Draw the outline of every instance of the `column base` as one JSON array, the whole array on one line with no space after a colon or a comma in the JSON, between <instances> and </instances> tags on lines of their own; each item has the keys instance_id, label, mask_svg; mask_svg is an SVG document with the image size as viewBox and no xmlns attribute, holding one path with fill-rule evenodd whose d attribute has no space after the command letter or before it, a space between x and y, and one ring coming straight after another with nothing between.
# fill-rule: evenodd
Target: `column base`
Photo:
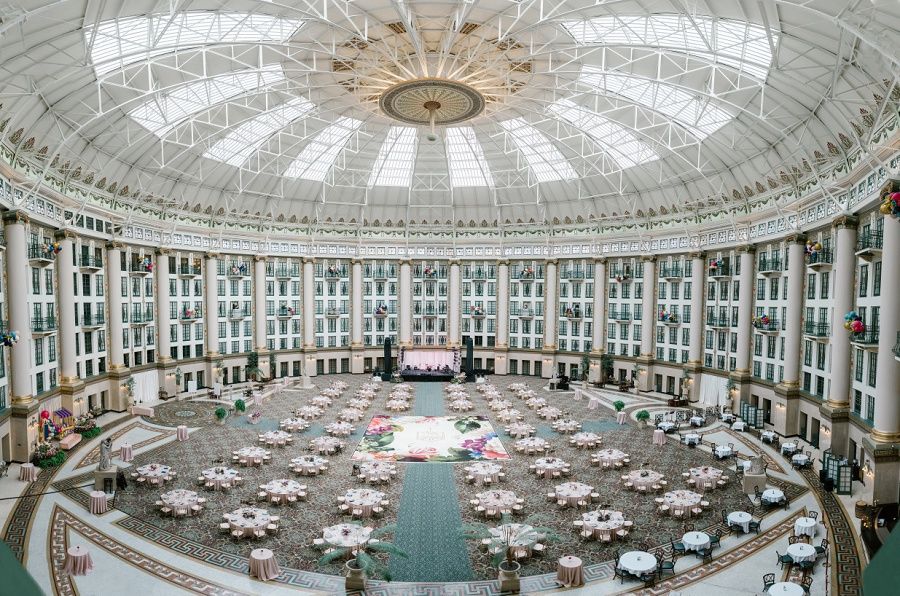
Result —
<instances>
[{"instance_id":1,"label":"column base","mask_svg":"<svg viewBox=\"0 0 900 596\"><path fill-rule=\"evenodd\" d=\"M782 382L773 387L776 398L781 398L775 402L775 408L772 414L772 419L776 432L784 436L796 436L799 431L799 405L800 401L799 384L790 382L786 383Z\"/></svg>"},{"instance_id":2,"label":"column base","mask_svg":"<svg viewBox=\"0 0 900 596\"><path fill-rule=\"evenodd\" d=\"M652 368L655 361L654 357L649 354L642 354L635 358L635 363L644 369L636 374L635 385L637 390L645 392L650 391L650 384Z\"/></svg>"},{"instance_id":3,"label":"column base","mask_svg":"<svg viewBox=\"0 0 900 596\"><path fill-rule=\"evenodd\" d=\"M819 410L824 420L829 422L829 432L820 433L820 449L824 450L828 449L836 455L843 457L850 457L855 454L849 454L849 404L827 402L820 405Z\"/></svg>"},{"instance_id":4,"label":"column base","mask_svg":"<svg viewBox=\"0 0 900 596\"><path fill-rule=\"evenodd\" d=\"M873 430L871 434L863 440L866 461L862 462L865 473L865 482L871 483L872 488L873 500L880 505L885 505L898 502L898 493L897 488L900 483L900 444L895 442L885 443L878 440L874 435L884 436L884 433Z\"/></svg>"},{"instance_id":5,"label":"column base","mask_svg":"<svg viewBox=\"0 0 900 596\"><path fill-rule=\"evenodd\" d=\"M750 370L746 369L737 369L729 373L728 378L732 382L734 387L728 396L731 406L732 412L739 412L741 401L749 401L750 396L751 376Z\"/></svg>"},{"instance_id":6,"label":"column base","mask_svg":"<svg viewBox=\"0 0 900 596\"><path fill-rule=\"evenodd\" d=\"M35 449L38 434L37 419L37 412L40 406L35 399L29 406L13 405L10 418L11 460L24 463L29 462ZM33 419L35 424L30 424Z\"/></svg>"},{"instance_id":7,"label":"column base","mask_svg":"<svg viewBox=\"0 0 900 596\"><path fill-rule=\"evenodd\" d=\"M361 344L354 345L352 343L350 347L351 353L351 374L361 374L365 372L364 359L365 346Z\"/></svg>"}]
</instances>

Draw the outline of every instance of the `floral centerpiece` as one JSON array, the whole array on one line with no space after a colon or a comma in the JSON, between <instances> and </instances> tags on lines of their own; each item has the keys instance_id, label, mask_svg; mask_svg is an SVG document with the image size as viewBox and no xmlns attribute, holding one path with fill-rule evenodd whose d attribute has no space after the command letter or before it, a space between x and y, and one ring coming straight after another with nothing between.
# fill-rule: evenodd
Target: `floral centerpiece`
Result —
<instances>
[{"instance_id":1,"label":"floral centerpiece","mask_svg":"<svg viewBox=\"0 0 900 596\"><path fill-rule=\"evenodd\" d=\"M65 452L49 443L40 443L32 456L32 463L43 469L59 466L66 461L66 456Z\"/></svg>"},{"instance_id":2,"label":"floral centerpiece","mask_svg":"<svg viewBox=\"0 0 900 596\"><path fill-rule=\"evenodd\" d=\"M893 192L884 194L880 208L880 212L885 215L890 215L896 218L900 218L900 192Z\"/></svg>"},{"instance_id":3,"label":"floral centerpiece","mask_svg":"<svg viewBox=\"0 0 900 596\"><path fill-rule=\"evenodd\" d=\"M764 314L764 315L752 318L752 324L754 328L763 328L768 327L771 322L770 318Z\"/></svg>"},{"instance_id":4,"label":"floral centerpiece","mask_svg":"<svg viewBox=\"0 0 900 596\"><path fill-rule=\"evenodd\" d=\"M102 434L102 428L97 425L93 416L89 414L77 418L73 428L74 432L81 434L84 439L90 439Z\"/></svg>"},{"instance_id":5,"label":"floral centerpiece","mask_svg":"<svg viewBox=\"0 0 900 596\"><path fill-rule=\"evenodd\" d=\"M0 340L3 346L10 347L14 345L18 342L19 337L17 331L9 331L0 335Z\"/></svg>"},{"instance_id":6,"label":"floral centerpiece","mask_svg":"<svg viewBox=\"0 0 900 596\"><path fill-rule=\"evenodd\" d=\"M850 311L844 315L844 328L853 333L864 333L866 330L866 326L861 317L856 311Z\"/></svg>"},{"instance_id":7,"label":"floral centerpiece","mask_svg":"<svg viewBox=\"0 0 900 596\"><path fill-rule=\"evenodd\" d=\"M669 322L676 323L678 319L677 315L668 311L667 309L662 309L659 314L659 320L665 322Z\"/></svg>"}]
</instances>

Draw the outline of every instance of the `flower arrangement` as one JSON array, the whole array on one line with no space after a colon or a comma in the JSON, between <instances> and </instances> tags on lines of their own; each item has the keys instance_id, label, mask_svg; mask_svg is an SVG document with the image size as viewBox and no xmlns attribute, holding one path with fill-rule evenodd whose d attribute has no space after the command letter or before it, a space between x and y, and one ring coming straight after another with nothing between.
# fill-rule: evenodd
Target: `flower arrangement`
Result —
<instances>
[{"instance_id":1,"label":"flower arrangement","mask_svg":"<svg viewBox=\"0 0 900 596\"><path fill-rule=\"evenodd\" d=\"M851 311L844 315L844 328L853 333L864 333L866 330L866 326L861 317L856 311Z\"/></svg>"},{"instance_id":2,"label":"flower arrangement","mask_svg":"<svg viewBox=\"0 0 900 596\"><path fill-rule=\"evenodd\" d=\"M250 414L248 418L251 423L255 423L259 421L261 419L262 415L261 411L257 410Z\"/></svg>"},{"instance_id":3,"label":"flower arrangement","mask_svg":"<svg viewBox=\"0 0 900 596\"><path fill-rule=\"evenodd\" d=\"M678 319L677 315L671 313L666 309L662 309L659 313L659 320L665 322L669 322L676 323Z\"/></svg>"},{"instance_id":4,"label":"flower arrangement","mask_svg":"<svg viewBox=\"0 0 900 596\"><path fill-rule=\"evenodd\" d=\"M183 311L183 317L189 319L196 318L197 314L197 313L196 309L187 307L185 307Z\"/></svg>"},{"instance_id":5,"label":"flower arrangement","mask_svg":"<svg viewBox=\"0 0 900 596\"><path fill-rule=\"evenodd\" d=\"M0 336L0 340L3 346L10 347L14 345L18 342L18 331L10 331L4 333Z\"/></svg>"},{"instance_id":6,"label":"flower arrangement","mask_svg":"<svg viewBox=\"0 0 900 596\"><path fill-rule=\"evenodd\" d=\"M529 266L528 266L524 268L523 269L520 275L521 278L533 278L534 276L534 271L533 267Z\"/></svg>"},{"instance_id":7,"label":"flower arrangement","mask_svg":"<svg viewBox=\"0 0 900 596\"><path fill-rule=\"evenodd\" d=\"M339 268L335 265L329 265L327 269L327 273L330 275L338 275L339 273Z\"/></svg>"},{"instance_id":8,"label":"flower arrangement","mask_svg":"<svg viewBox=\"0 0 900 596\"><path fill-rule=\"evenodd\" d=\"M807 240L805 247L805 253L806 257L810 258L816 256L818 252L822 250L823 247L822 244L817 241Z\"/></svg>"},{"instance_id":9,"label":"flower arrangement","mask_svg":"<svg viewBox=\"0 0 900 596\"><path fill-rule=\"evenodd\" d=\"M384 304L380 304L380 305L376 307L375 312L376 315L383 315L387 314L387 306Z\"/></svg>"},{"instance_id":10,"label":"flower arrangement","mask_svg":"<svg viewBox=\"0 0 900 596\"><path fill-rule=\"evenodd\" d=\"M896 218L900 217L900 192L892 192L884 195L879 209L882 214L886 215L890 215Z\"/></svg>"},{"instance_id":11,"label":"flower arrangement","mask_svg":"<svg viewBox=\"0 0 900 596\"><path fill-rule=\"evenodd\" d=\"M771 322L770 318L765 314L758 317L754 317L752 320L752 325L756 328L760 328L767 327Z\"/></svg>"},{"instance_id":12,"label":"flower arrangement","mask_svg":"<svg viewBox=\"0 0 900 596\"><path fill-rule=\"evenodd\" d=\"M479 306L475 305L477 306L472 306L470 309L470 313L474 316L481 316L485 315L483 307Z\"/></svg>"},{"instance_id":13,"label":"flower arrangement","mask_svg":"<svg viewBox=\"0 0 900 596\"><path fill-rule=\"evenodd\" d=\"M43 249L45 253L52 256L56 256L61 252L62 248L61 244L58 242L48 242L43 245Z\"/></svg>"},{"instance_id":14,"label":"flower arrangement","mask_svg":"<svg viewBox=\"0 0 900 596\"><path fill-rule=\"evenodd\" d=\"M37 466L43 469L59 466L66 461L66 455L64 451L48 443L39 444L32 457L32 462Z\"/></svg>"},{"instance_id":15,"label":"flower arrangement","mask_svg":"<svg viewBox=\"0 0 900 596\"><path fill-rule=\"evenodd\" d=\"M84 439L90 439L100 435L102 432L102 428L97 425L93 417L94 416L86 415L80 417L76 420L73 428L74 432L81 434Z\"/></svg>"}]
</instances>

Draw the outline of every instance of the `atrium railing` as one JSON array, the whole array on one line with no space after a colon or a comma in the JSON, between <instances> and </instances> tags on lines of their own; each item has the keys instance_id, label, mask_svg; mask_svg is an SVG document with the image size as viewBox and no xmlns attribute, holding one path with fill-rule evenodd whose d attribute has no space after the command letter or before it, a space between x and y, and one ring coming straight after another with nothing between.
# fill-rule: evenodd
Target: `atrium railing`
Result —
<instances>
[{"instance_id":1,"label":"atrium railing","mask_svg":"<svg viewBox=\"0 0 900 596\"><path fill-rule=\"evenodd\" d=\"M828 323L809 321L804 322L804 334L809 336L820 337L826 337L830 335L830 327Z\"/></svg>"},{"instance_id":2,"label":"atrium railing","mask_svg":"<svg viewBox=\"0 0 900 596\"><path fill-rule=\"evenodd\" d=\"M851 333L850 336L851 342L863 345L877 345L879 341L879 330L877 329L856 333Z\"/></svg>"},{"instance_id":3,"label":"atrium railing","mask_svg":"<svg viewBox=\"0 0 900 596\"><path fill-rule=\"evenodd\" d=\"M860 235L857 241L856 251L875 250L881 250L883 242L883 234L879 231L869 231Z\"/></svg>"}]
</instances>

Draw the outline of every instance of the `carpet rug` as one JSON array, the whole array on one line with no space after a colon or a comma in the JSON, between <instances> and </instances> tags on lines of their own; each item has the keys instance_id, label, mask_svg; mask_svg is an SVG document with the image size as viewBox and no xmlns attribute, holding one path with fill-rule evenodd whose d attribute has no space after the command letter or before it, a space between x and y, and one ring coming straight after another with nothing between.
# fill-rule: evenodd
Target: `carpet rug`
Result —
<instances>
[{"instance_id":1,"label":"carpet rug","mask_svg":"<svg viewBox=\"0 0 900 596\"><path fill-rule=\"evenodd\" d=\"M352 458L357 461L433 462L450 463L480 460L507 460L509 456L489 420L483 416L400 416L376 415L371 421Z\"/></svg>"}]
</instances>

